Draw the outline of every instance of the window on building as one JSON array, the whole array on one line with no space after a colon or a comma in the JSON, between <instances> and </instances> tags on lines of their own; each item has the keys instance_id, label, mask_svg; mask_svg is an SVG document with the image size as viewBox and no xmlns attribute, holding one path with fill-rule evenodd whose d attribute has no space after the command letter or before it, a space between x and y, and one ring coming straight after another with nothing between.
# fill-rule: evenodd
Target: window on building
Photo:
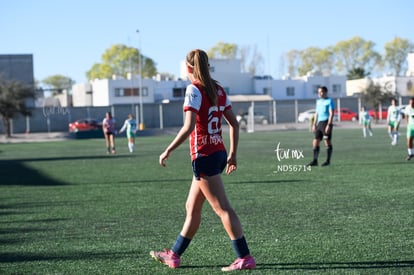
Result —
<instances>
[{"instance_id":1,"label":"window on building","mask_svg":"<svg viewBox=\"0 0 414 275\"><path fill-rule=\"evenodd\" d=\"M185 95L186 88L173 88L173 97L176 98L183 98Z\"/></svg>"},{"instance_id":2,"label":"window on building","mask_svg":"<svg viewBox=\"0 0 414 275\"><path fill-rule=\"evenodd\" d=\"M294 87L287 87L286 90L286 95L289 96L293 96L295 95L295 91Z\"/></svg>"},{"instance_id":3,"label":"window on building","mask_svg":"<svg viewBox=\"0 0 414 275\"><path fill-rule=\"evenodd\" d=\"M272 88L270 87L264 87L263 89L263 93L269 95L271 95L272 91Z\"/></svg>"},{"instance_id":4,"label":"window on building","mask_svg":"<svg viewBox=\"0 0 414 275\"><path fill-rule=\"evenodd\" d=\"M339 84L334 84L332 87L332 91L333 93L337 93L340 94L341 92L341 85Z\"/></svg>"},{"instance_id":5,"label":"window on building","mask_svg":"<svg viewBox=\"0 0 414 275\"><path fill-rule=\"evenodd\" d=\"M135 96L139 96L139 88L115 88L115 97L126 97ZM148 96L148 89L147 87L143 87L142 89L143 91L142 96Z\"/></svg>"}]
</instances>

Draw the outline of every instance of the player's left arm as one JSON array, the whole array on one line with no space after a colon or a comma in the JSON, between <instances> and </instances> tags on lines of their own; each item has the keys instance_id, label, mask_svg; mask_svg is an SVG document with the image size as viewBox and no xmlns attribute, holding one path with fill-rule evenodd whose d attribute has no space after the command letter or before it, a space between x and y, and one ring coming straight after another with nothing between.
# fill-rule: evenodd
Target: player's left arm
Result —
<instances>
[{"instance_id":1,"label":"player's left arm","mask_svg":"<svg viewBox=\"0 0 414 275\"><path fill-rule=\"evenodd\" d=\"M230 142L228 157L227 161L226 174L230 174L231 173L237 169L237 151L239 139L239 124L236 117L233 112L232 109L226 109L223 114L225 119L229 125L230 126L229 130Z\"/></svg>"},{"instance_id":2,"label":"player's left arm","mask_svg":"<svg viewBox=\"0 0 414 275\"><path fill-rule=\"evenodd\" d=\"M325 132L328 133L331 131L333 122L334 113L334 109L335 107L332 100L331 101L331 102L329 110L328 122L326 127Z\"/></svg>"}]
</instances>

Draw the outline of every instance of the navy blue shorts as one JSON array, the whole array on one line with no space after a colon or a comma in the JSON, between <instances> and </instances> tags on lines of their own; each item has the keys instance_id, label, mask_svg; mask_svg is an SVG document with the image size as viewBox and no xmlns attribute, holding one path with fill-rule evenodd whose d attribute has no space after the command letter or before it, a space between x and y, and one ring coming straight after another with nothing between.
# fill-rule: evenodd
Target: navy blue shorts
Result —
<instances>
[{"instance_id":1,"label":"navy blue shorts","mask_svg":"<svg viewBox=\"0 0 414 275\"><path fill-rule=\"evenodd\" d=\"M192 166L194 175L198 181L202 176L213 176L219 174L221 174L225 168L227 164L227 152L225 151L219 151L209 156L200 157L192 161Z\"/></svg>"}]
</instances>

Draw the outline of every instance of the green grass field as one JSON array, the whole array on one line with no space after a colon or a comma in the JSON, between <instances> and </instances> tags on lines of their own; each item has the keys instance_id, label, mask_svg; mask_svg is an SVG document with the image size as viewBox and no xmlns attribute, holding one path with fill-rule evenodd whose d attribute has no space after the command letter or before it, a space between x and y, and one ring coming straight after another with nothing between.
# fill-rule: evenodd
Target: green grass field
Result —
<instances>
[{"instance_id":1,"label":"green grass field","mask_svg":"<svg viewBox=\"0 0 414 275\"><path fill-rule=\"evenodd\" d=\"M192 175L187 144L183 144L169 159L166 168L159 167L158 156L173 138L172 136L140 137L136 145L137 152L131 155L127 151L125 138L117 138L118 155L105 155L104 140L75 140L41 143L0 144L0 274L221 274L220 268L231 263L235 257L231 244L218 218L206 203L201 228L182 259L182 268L174 270L153 261L148 251L170 248L181 228L185 213L184 206ZM374 137L363 139L361 129L338 129L333 134L334 151L331 167L314 167L309 172L304 166L312 157L311 134L306 130L241 133L237 172L229 176L223 175L228 197L240 218L252 253L257 261L257 269L242 273L261 274L414 274L414 160L406 161L405 129L401 129L400 144L392 147L385 129L374 129ZM275 150L279 144L286 158L278 160ZM322 146L319 163L324 161L327 152Z\"/></svg>"}]
</instances>

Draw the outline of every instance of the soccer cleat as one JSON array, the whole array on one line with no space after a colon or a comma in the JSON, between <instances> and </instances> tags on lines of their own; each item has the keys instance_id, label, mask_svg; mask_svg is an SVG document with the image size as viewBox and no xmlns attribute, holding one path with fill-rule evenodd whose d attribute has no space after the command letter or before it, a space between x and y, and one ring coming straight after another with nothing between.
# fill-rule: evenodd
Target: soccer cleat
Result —
<instances>
[{"instance_id":1,"label":"soccer cleat","mask_svg":"<svg viewBox=\"0 0 414 275\"><path fill-rule=\"evenodd\" d=\"M254 269L256 267L256 263L254 258L250 255L248 255L243 258L238 258L230 265L221 269L223 271L246 270Z\"/></svg>"},{"instance_id":2,"label":"soccer cleat","mask_svg":"<svg viewBox=\"0 0 414 275\"><path fill-rule=\"evenodd\" d=\"M150 254L154 259L170 267L171 268L178 268L180 265L181 261L180 256L175 253L171 250L167 249L163 249L165 250L160 252L155 251L151 251Z\"/></svg>"},{"instance_id":3,"label":"soccer cleat","mask_svg":"<svg viewBox=\"0 0 414 275\"><path fill-rule=\"evenodd\" d=\"M318 166L318 161L317 160L313 160L307 165L310 166Z\"/></svg>"},{"instance_id":4,"label":"soccer cleat","mask_svg":"<svg viewBox=\"0 0 414 275\"><path fill-rule=\"evenodd\" d=\"M329 166L330 164L331 163L327 161L325 162L320 166Z\"/></svg>"},{"instance_id":5,"label":"soccer cleat","mask_svg":"<svg viewBox=\"0 0 414 275\"><path fill-rule=\"evenodd\" d=\"M407 161L412 160L410 159L414 157L414 155L408 155L406 158Z\"/></svg>"}]
</instances>

